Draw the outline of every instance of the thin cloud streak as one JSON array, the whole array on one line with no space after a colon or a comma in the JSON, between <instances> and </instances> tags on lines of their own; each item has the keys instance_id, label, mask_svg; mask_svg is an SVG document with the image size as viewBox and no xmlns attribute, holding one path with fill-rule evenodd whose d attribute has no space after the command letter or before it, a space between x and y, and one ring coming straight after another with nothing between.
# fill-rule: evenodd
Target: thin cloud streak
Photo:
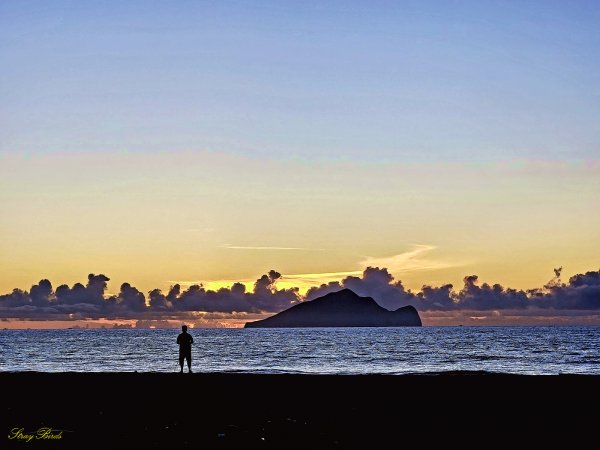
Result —
<instances>
[{"instance_id":1,"label":"thin cloud streak","mask_svg":"<svg viewBox=\"0 0 600 450\"><path fill-rule=\"evenodd\" d=\"M215 231L215 229L213 228L208 227L206 228L191 228L182 230L182 232L187 233L211 233Z\"/></svg>"},{"instance_id":2,"label":"thin cloud streak","mask_svg":"<svg viewBox=\"0 0 600 450\"><path fill-rule=\"evenodd\" d=\"M348 271L334 272L312 273L298 274L284 275L281 279L300 280L308 280L316 282L323 280L332 279L339 279L346 276L356 275L360 275L362 273L362 269L357 271Z\"/></svg>"},{"instance_id":3,"label":"thin cloud streak","mask_svg":"<svg viewBox=\"0 0 600 450\"><path fill-rule=\"evenodd\" d=\"M357 267L386 267L392 273L402 273L441 269L464 266L467 262L457 261L450 262L445 260L427 258L422 256L438 248L436 246L423 244L414 244L412 249L402 253L387 257L366 257L356 263ZM325 284L338 282L347 277L358 276L362 274L363 270L311 273L289 274L283 275L278 282L279 285L288 288L296 287L303 294L312 288ZM203 280L168 280L167 283L184 286L201 285L208 289L216 289L229 286L238 282L250 287L255 280L249 279L228 279L207 281ZM235 246L227 245L222 248L245 250L312 250L316 251L325 249L315 249L295 247L269 247L247 246Z\"/></svg>"},{"instance_id":4,"label":"thin cloud streak","mask_svg":"<svg viewBox=\"0 0 600 450\"><path fill-rule=\"evenodd\" d=\"M323 248L316 248L294 247L289 247L267 246L240 246L228 245L224 245L221 247L226 249L241 250L257 250L262 251L262 250L285 251L323 251Z\"/></svg>"},{"instance_id":5,"label":"thin cloud streak","mask_svg":"<svg viewBox=\"0 0 600 450\"><path fill-rule=\"evenodd\" d=\"M385 267L392 273L398 273L429 270L434 270L465 266L466 262L454 260L452 262L440 259L425 258L424 255L438 248L432 245L415 244L411 250L398 254L387 257L366 257L359 263L363 267Z\"/></svg>"},{"instance_id":6,"label":"thin cloud streak","mask_svg":"<svg viewBox=\"0 0 600 450\"><path fill-rule=\"evenodd\" d=\"M391 273L402 273L441 269L464 266L467 262L459 261L449 261L424 257L424 255L436 249L434 245L415 244L411 250L388 257L366 257L356 263L358 267L387 267ZM311 273L289 274L283 275L278 282L280 286L299 288L300 292L305 292L312 287L320 286L321 284L339 281L346 277L362 275L363 269L346 271ZM323 249L314 249L290 247L251 247L229 246L226 248L245 249L262 249L301 250L325 250ZM206 283L208 285L222 287L241 280L218 280ZM182 281L177 283L184 285L198 284L200 281ZM249 279L240 281L245 284L251 283L254 281Z\"/></svg>"}]
</instances>

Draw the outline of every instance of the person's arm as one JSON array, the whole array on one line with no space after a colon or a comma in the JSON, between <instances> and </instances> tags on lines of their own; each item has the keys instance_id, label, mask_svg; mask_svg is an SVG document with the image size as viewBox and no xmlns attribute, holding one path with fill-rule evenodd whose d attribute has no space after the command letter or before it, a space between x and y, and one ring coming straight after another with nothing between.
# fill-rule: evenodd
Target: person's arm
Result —
<instances>
[{"instance_id":1,"label":"person's arm","mask_svg":"<svg viewBox=\"0 0 600 450\"><path fill-rule=\"evenodd\" d=\"M180 344L180 336L178 336L177 339L177 344Z\"/></svg>"},{"instance_id":2,"label":"person's arm","mask_svg":"<svg viewBox=\"0 0 600 450\"><path fill-rule=\"evenodd\" d=\"M190 344L194 343L193 342L193 338L190 334Z\"/></svg>"}]
</instances>

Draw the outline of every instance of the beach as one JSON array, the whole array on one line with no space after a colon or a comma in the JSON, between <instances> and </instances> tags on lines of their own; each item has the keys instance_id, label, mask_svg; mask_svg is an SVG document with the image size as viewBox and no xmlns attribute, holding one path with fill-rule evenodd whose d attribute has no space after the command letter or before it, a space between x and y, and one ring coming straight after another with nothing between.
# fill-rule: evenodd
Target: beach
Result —
<instances>
[{"instance_id":1,"label":"beach","mask_svg":"<svg viewBox=\"0 0 600 450\"><path fill-rule=\"evenodd\" d=\"M110 449L241 448L585 448L592 448L600 415L596 407L600 398L600 377L587 375L528 376L470 372L458 372L416 375L296 375L216 373L76 373L0 372L3 399L2 414L2 448L97 448ZM52 430L44 437L36 435L40 428ZM27 442L19 436L35 436Z\"/></svg>"}]
</instances>

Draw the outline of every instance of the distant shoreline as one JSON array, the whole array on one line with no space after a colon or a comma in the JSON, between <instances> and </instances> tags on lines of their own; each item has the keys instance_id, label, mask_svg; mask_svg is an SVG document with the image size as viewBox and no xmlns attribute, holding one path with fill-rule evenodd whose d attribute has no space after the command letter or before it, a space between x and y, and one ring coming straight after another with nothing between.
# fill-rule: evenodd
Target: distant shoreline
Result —
<instances>
[{"instance_id":1,"label":"distant shoreline","mask_svg":"<svg viewBox=\"0 0 600 450\"><path fill-rule=\"evenodd\" d=\"M433 325L424 323L419 328L472 328L476 329L485 328L551 328L600 328L600 323L583 323L539 324L530 323L508 324L437 324ZM180 329L180 326L164 327L137 327L133 325L121 326L99 326L94 325L90 326L58 327L39 328L26 326L18 327L8 327L0 328L0 331L65 331L69 330L82 331L106 331L127 330L131 331L148 330L168 330L175 331ZM341 329L366 328L404 328L402 327L383 326L357 327L350 326L344 327L296 327L246 328L243 326L233 326L231 327L194 327L192 331L197 330L260 330L265 329L269 330L278 329L284 330L289 329L303 329L301 328L321 330L329 328L333 329L337 328ZM28 322L45 323L49 321L36 321L32 320ZM27 321L20 321L20 323L27 323Z\"/></svg>"},{"instance_id":2,"label":"distant shoreline","mask_svg":"<svg viewBox=\"0 0 600 450\"><path fill-rule=\"evenodd\" d=\"M1 372L0 380L6 399L2 407L3 443L13 449L7 435L14 426L34 431L43 426L66 430L57 448L237 448L530 448L593 448L596 443L596 426L600 418L598 410L587 406L600 402L600 375L522 375L457 371L404 375L326 375L211 373L79 373ZM38 443L40 449L49 442Z\"/></svg>"}]
</instances>

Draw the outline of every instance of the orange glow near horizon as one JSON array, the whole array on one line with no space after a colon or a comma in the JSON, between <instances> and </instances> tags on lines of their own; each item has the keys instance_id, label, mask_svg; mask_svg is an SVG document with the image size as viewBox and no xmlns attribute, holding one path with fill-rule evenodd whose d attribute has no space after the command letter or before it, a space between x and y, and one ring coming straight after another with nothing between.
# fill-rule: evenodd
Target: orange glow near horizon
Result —
<instances>
[{"instance_id":1,"label":"orange glow near horizon","mask_svg":"<svg viewBox=\"0 0 600 450\"><path fill-rule=\"evenodd\" d=\"M0 205L4 212L0 227L4 239L0 244L0 294L16 288L25 289L45 277L55 285L84 282L88 272L110 276L109 290L114 293L124 281L145 292L155 288L167 289L172 280L201 280L208 286L218 288L239 280L250 286L263 273L273 268L282 273L281 286L298 286L300 290L362 271L368 264L387 268L410 289L419 289L422 285L459 284L464 276L477 273L481 280L515 288L539 287L551 277L553 267L563 266L567 275L598 269L600 261L596 248L600 248L600 212L589 208L600 196L600 161L576 164L530 161L519 164L388 164L337 162L311 164L261 160L208 152L162 152L147 154L116 154L109 158L97 153L39 155L32 159L20 154L4 154L0 168ZM270 205L271 201L290 205L282 217ZM158 188L154 180L168 180L168 189ZM85 167L94 167L94 177L86 175ZM29 183L19 183L26 170ZM275 193L271 186L286 186ZM130 173L144 175L130 180ZM48 220L36 220L40 213Z\"/></svg>"},{"instance_id":2,"label":"orange glow near horizon","mask_svg":"<svg viewBox=\"0 0 600 450\"><path fill-rule=\"evenodd\" d=\"M499 315L492 312L472 311L455 311L446 313L437 311L420 311L420 315L425 327L448 326L555 326L600 326L600 315L551 316L546 314L522 316L520 311L505 312ZM207 328L243 328L246 322L268 317L273 314L262 314L248 319L211 319L202 321L198 323L185 319L179 320L168 320L168 325L162 320L156 320L157 325L152 325L152 320L143 321L131 320L110 320L104 319L60 321L15 320L11 319L0 322L0 329L11 330L38 329L67 329L71 328L86 329L139 328L161 328L178 329L185 323L190 329Z\"/></svg>"},{"instance_id":3,"label":"orange glow near horizon","mask_svg":"<svg viewBox=\"0 0 600 450\"><path fill-rule=\"evenodd\" d=\"M85 283L89 272L109 276L108 293L117 294L122 283L127 282L145 294L154 289L168 290L172 284L201 284L213 290L241 282L252 292L255 280L272 269L281 273L277 288L298 287L301 295L311 287L359 274L368 266L386 267L406 288L417 292L424 285L439 286L449 282L459 289L465 276L477 274L480 281L518 289L539 288L552 278L553 268L564 266L563 279L600 267L600 209L588 207L598 202L600 190L600 159L581 164L535 161L496 163L433 163L405 164L339 161L314 163L257 159L226 153L181 151L138 154L62 153L43 154L32 158L15 153L3 154L0 169L0 206L4 212L0 225L0 272L0 293L9 293L15 288L26 290L43 278L50 279L55 290L61 284ZM272 204L288 205L283 215ZM93 176L84 170L93 166ZM25 172L29 182L21 183Z\"/></svg>"}]
</instances>

